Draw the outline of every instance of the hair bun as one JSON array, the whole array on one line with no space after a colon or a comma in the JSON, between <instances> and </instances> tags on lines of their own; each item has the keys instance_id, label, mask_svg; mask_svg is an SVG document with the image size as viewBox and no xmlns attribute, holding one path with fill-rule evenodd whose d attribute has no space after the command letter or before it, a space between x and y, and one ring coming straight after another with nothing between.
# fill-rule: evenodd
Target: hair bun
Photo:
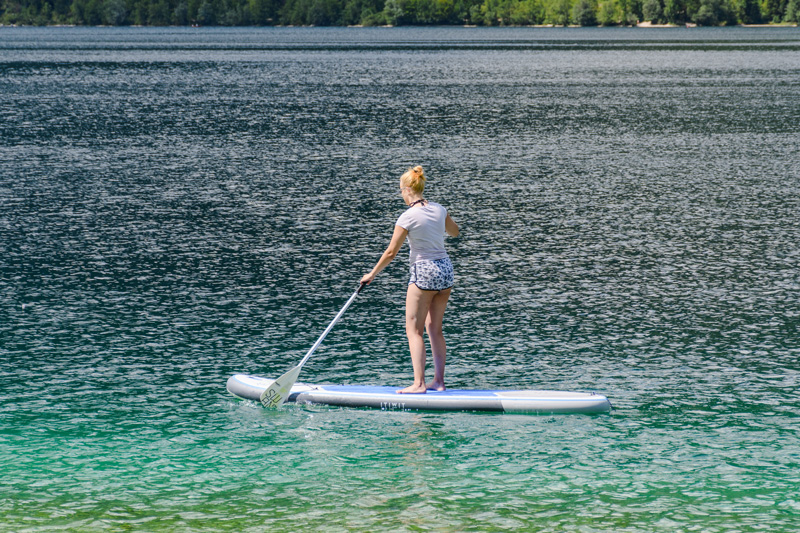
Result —
<instances>
[{"instance_id":1,"label":"hair bun","mask_svg":"<svg viewBox=\"0 0 800 533\"><path fill-rule=\"evenodd\" d=\"M408 168L401 177L401 182L402 186L409 187L417 193L422 194L425 184L426 179L424 174L423 167L419 165L412 168Z\"/></svg>"}]
</instances>

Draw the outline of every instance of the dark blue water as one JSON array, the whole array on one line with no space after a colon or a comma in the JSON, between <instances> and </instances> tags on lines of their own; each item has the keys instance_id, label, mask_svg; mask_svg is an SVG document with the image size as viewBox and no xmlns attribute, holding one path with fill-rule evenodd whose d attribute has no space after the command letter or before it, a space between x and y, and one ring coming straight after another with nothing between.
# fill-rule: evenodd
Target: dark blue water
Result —
<instances>
[{"instance_id":1,"label":"dark blue water","mask_svg":"<svg viewBox=\"0 0 800 533\"><path fill-rule=\"evenodd\" d=\"M636 29L342 28L200 29L0 28L0 493L0 530L74 530L577 531L791 531L798 526L800 269L800 32L795 28ZM458 277L444 327L449 346L448 385L467 388L533 388L597 391L609 396L616 410L603 416L500 416L388 412L290 406L277 413L234 401L224 390L228 376L239 371L276 377L298 362L379 257L404 206L397 192L398 176L413 163L427 168L427 197L446 205L463 232L448 244ZM302 381L403 386L412 378L402 323L406 265L402 256L359 297L303 370Z\"/></svg>"}]
</instances>

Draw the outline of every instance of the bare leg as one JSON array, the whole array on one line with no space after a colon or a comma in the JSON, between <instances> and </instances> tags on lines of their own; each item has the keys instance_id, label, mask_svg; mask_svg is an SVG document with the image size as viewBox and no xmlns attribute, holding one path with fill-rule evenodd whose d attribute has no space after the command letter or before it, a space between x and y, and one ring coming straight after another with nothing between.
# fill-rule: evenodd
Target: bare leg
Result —
<instances>
[{"instance_id":1,"label":"bare leg","mask_svg":"<svg viewBox=\"0 0 800 533\"><path fill-rule=\"evenodd\" d=\"M443 318L450 294L451 289L446 289L437 293L432 300L429 310L426 322L426 328L431 347L432 354L434 362L434 381L427 385L427 389L432 390L442 391L446 390L444 379L446 356L446 345L443 333Z\"/></svg>"},{"instance_id":2,"label":"bare leg","mask_svg":"<svg viewBox=\"0 0 800 533\"><path fill-rule=\"evenodd\" d=\"M409 284L407 292L406 307L406 329L414 374L414 383L410 386L396 392L401 393L425 393L427 389L425 380L426 350L423 336L425 323L433 298L438 293L431 291L423 291L414 284Z\"/></svg>"}]
</instances>

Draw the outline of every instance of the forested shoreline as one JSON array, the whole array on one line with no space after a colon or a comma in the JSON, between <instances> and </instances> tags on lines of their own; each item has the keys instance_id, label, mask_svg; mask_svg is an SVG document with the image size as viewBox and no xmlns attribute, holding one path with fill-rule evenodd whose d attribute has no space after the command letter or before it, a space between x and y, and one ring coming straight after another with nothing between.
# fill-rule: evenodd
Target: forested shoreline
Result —
<instances>
[{"instance_id":1,"label":"forested shoreline","mask_svg":"<svg viewBox=\"0 0 800 533\"><path fill-rule=\"evenodd\" d=\"M797 23L800 19L800 0L0 0L0 25L61 25L222 26L313 25L317 26L450 25L507 26L524 25L631 25L644 21L660 24L696 24L704 26L771 23Z\"/></svg>"}]
</instances>

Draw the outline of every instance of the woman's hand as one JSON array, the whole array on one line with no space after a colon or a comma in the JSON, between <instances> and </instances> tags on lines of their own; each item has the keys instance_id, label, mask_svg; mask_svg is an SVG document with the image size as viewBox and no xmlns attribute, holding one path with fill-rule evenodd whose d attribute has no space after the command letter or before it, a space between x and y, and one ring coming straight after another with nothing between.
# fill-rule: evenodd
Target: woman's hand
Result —
<instances>
[{"instance_id":1,"label":"woman's hand","mask_svg":"<svg viewBox=\"0 0 800 533\"><path fill-rule=\"evenodd\" d=\"M376 275L371 272L362 277L360 281L360 283L365 284L363 283L369 284L374 280L375 276Z\"/></svg>"}]
</instances>

